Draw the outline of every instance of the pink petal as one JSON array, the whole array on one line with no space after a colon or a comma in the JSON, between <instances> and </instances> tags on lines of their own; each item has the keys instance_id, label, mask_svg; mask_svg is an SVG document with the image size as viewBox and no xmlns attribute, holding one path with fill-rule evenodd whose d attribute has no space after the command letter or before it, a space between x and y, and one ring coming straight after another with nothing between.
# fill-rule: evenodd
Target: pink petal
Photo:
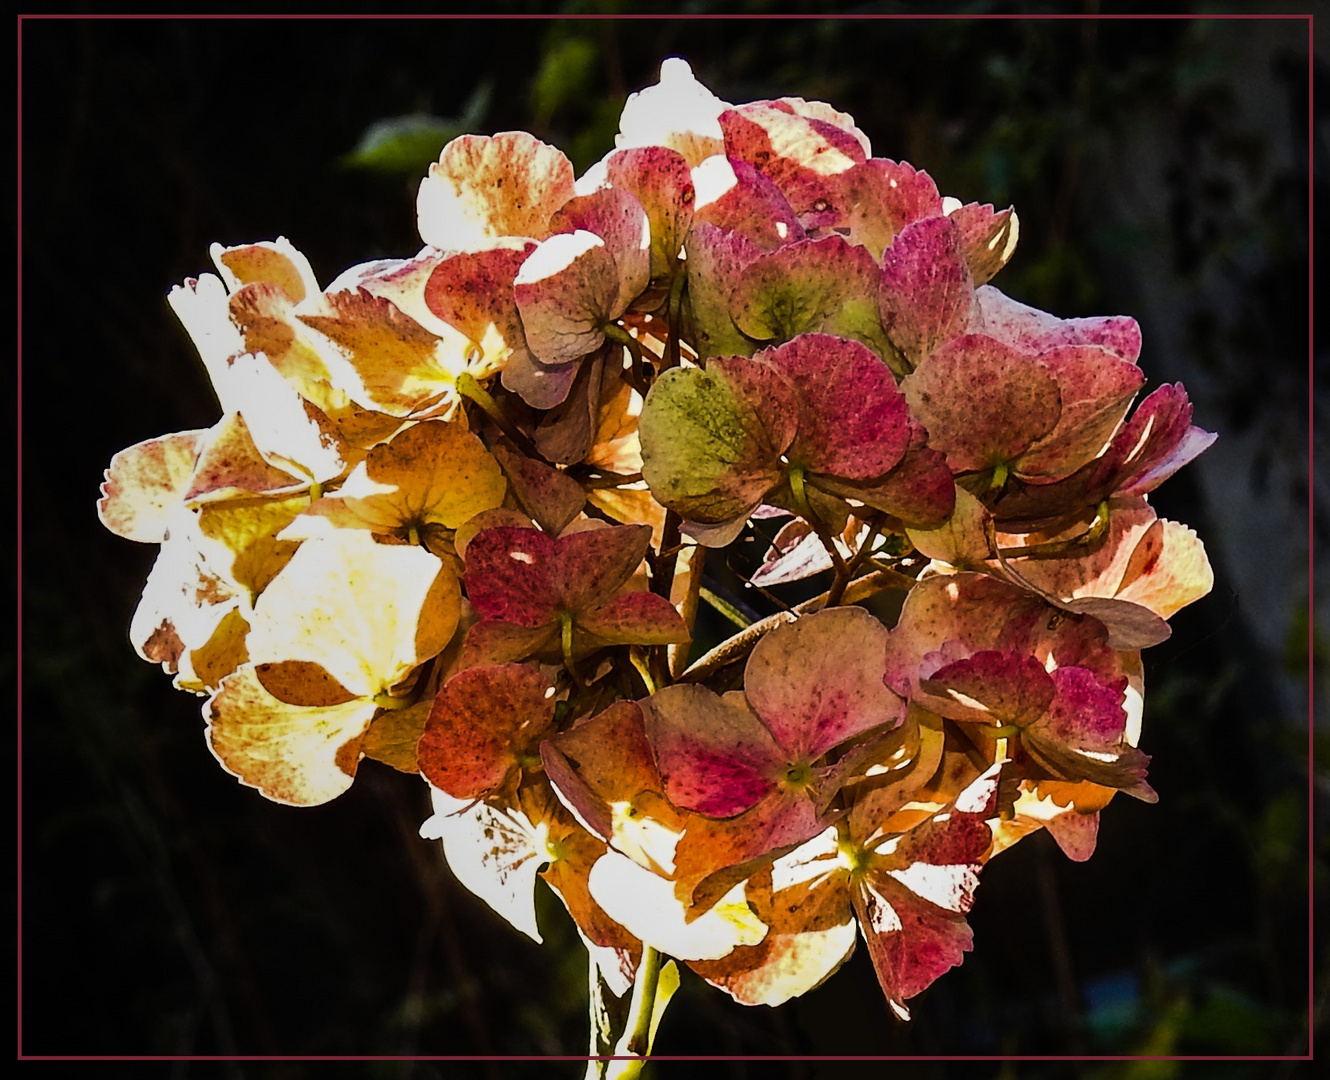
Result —
<instances>
[{"instance_id":1,"label":"pink petal","mask_svg":"<svg viewBox=\"0 0 1330 1080\"><path fill-rule=\"evenodd\" d=\"M1054 428L1062 410L1056 379L1035 359L981 335L963 335L931 355L901 385L913 413L927 429L930 448L944 452L952 469L958 472L977 471L1011 461Z\"/></svg>"},{"instance_id":2,"label":"pink petal","mask_svg":"<svg viewBox=\"0 0 1330 1080\"><path fill-rule=\"evenodd\" d=\"M584 230L598 236L613 259L618 279L617 297L609 308L618 316L646 287L650 278L650 228L647 214L635 196L627 190L609 187L570 200L551 218L550 227L552 234Z\"/></svg>"},{"instance_id":3,"label":"pink petal","mask_svg":"<svg viewBox=\"0 0 1330 1080\"><path fill-rule=\"evenodd\" d=\"M973 282L961 250L960 232L950 218L940 217L919 220L905 227L883 253L880 300L882 321L888 335L915 367L939 347L966 330L973 303Z\"/></svg>"},{"instance_id":4,"label":"pink petal","mask_svg":"<svg viewBox=\"0 0 1330 1080\"><path fill-rule=\"evenodd\" d=\"M888 630L864 609L850 607L825 610L778 627L767 634L754 649L745 670L745 695L791 761L812 762L847 740L872 729L897 726L904 718L904 702L883 684Z\"/></svg>"},{"instance_id":5,"label":"pink petal","mask_svg":"<svg viewBox=\"0 0 1330 1080\"><path fill-rule=\"evenodd\" d=\"M849 479L863 479L881 476L897 465L910 442L910 422L907 404L887 366L864 345L824 334L805 334L784 345L761 352L756 358L771 363L791 382L798 394L798 433L788 451L789 458L812 471Z\"/></svg>"},{"instance_id":6,"label":"pink petal","mask_svg":"<svg viewBox=\"0 0 1330 1080\"><path fill-rule=\"evenodd\" d=\"M568 364L596 350L605 341L603 327L621 314L619 274L613 257L601 238L585 230L568 233L559 233L542 242L523 263L514 281L514 296L521 318L529 348L536 358L546 365Z\"/></svg>"},{"instance_id":7,"label":"pink petal","mask_svg":"<svg viewBox=\"0 0 1330 1080\"><path fill-rule=\"evenodd\" d=\"M786 764L786 757L760 719L738 695L719 696L704 687L678 683L660 691L640 703L644 715L646 731L663 781L665 794L676 806L712 817L730 818L751 808L776 788L776 778Z\"/></svg>"},{"instance_id":8,"label":"pink petal","mask_svg":"<svg viewBox=\"0 0 1330 1080\"><path fill-rule=\"evenodd\" d=\"M1000 725L1009 723L1025 726L1042 718L1056 695L1056 684L1035 656L982 649L965 659L945 665L920 684L926 696L920 700L931 711L952 719Z\"/></svg>"}]
</instances>

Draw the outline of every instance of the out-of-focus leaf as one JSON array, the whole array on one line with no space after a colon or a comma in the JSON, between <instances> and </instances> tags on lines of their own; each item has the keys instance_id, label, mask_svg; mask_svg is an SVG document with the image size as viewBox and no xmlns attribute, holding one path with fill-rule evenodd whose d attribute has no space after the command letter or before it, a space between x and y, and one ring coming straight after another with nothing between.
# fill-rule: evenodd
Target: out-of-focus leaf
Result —
<instances>
[{"instance_id":1,"label":"out-of-focus leaf","mask_svg":"<svg viewBox=\"0 0 1330 1080\"><path fill-rule=\"evenodd\" d=\"M488 105L491 94L491 85L483 82L474 92L461 115L453 118L444 118L421 112L412 113L376 121L365 130L355 148L341 158L342 167L403 176L422 175L431 163L437 160L442 149L449 141L476 128Z\"/></svg>"},{"instance_id":2,"label":"out-of-focus leaf","mask_svg":"<svg viewBox=\"0 0 1330 1080\"><path fill-rule=\"evenodd\" d=\"M586 96L585 92L597 59L597 46L588 38L572 37L554 46L546 53L532 86L532 100L538 127L548 123L551 117L568 102Z\"/></svg>"}]
</instances>

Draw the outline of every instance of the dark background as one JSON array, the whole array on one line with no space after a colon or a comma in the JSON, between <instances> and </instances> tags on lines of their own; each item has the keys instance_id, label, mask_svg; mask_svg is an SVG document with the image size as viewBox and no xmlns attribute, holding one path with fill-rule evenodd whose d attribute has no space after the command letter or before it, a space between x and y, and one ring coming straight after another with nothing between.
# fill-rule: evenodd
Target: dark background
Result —
<instances>
[{"instance_id":1,"label":"dark background","mask_svg":"<svg viewBox=\"0 0 1330 1080\"><path fill-rule=\"evenodd\" d=\"M198 702L134 656L125 631L156 550L103 532L93 512L101 471L115 450L157 434L210 425L219 413L200 364L163 298L182 279L211 269L207 246L289 236L325 283L354 261L415 253L414 192L427 158L396 170L348 167L344 159L374 121L415 113L454 118L484 83L491 92L474 130L528 129L566 149L580 171L610 149L624 95L654 81L663 56L684 55L707 85L732 103L793 93L852 112L877 153L928 169L944 193L1019 209L1021 245L997 286L1062 316L1130 312L1143 322L1147 385L1184 378L1217 445L1153 498L1158 509L1199 529L1217 571L1214 593L1175 618L1173 639L1148 653L1144 742L1160 804L1114 800L1089 863L1071 865L1041 833L990 864L973 913L975 952L919 999L910 1025L889 1018L863 948L826 986L779 1010L740 1007L689 974L660 1031L663 1054L1304 1054L1308 1016L1307 455L1308 30L1306 21L927 20L219 21L26 21L22 23L22 344L21 1051L28 1055L578 1054L585 1047L585 963L570 922L541 885L542 947L531 944L453 882L437 847L415 836L427 810L423 784L368 761L347 796L303 812L269 803L223 774L205 747ZM977 1077L1171 1078L1187 1067L1171 1063L1005 1063L971 1066ZM404 1062L371 1071L410 1077L517 1075L514 1065ZM850 1075L851 1064L716 1065L732 1077ZM1187 1075L1287 1077L1294 1065L1218 1063ZM236 1064L226 1074L323 1075L328 1066ZM894 1077L943 1076L953 1065L899 1062ZM1316 127L1315 164L1325 166L1326 127ZM576 1076L579 1067L547 1065L538 1074ZM180 1062L181 1077L218 1068Z\"/></svg>"}]
</instances>

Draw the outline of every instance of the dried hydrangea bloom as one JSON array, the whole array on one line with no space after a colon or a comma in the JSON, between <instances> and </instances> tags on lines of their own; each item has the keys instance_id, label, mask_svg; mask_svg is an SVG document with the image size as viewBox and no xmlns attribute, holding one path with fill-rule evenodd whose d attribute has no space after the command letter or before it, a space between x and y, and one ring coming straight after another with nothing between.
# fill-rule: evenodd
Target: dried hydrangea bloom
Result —
<instances>
[{"instance_id":1,"label":"dried hydrangea bloom","mask_svg":"<svg viewBox=\"0 0 1330 1080\"><path fill-rule=\"evenodd\" d=\"M1078 861L1094 851L1100 814L1118 792L1152 801L1141 743L1143 648L1168 636L1167 618L1211 589L1206 551L1189 528L1157 518L1147 495L1210 443L1180 385L1143 390L1140 326L1126 315L1064 319L1019 303L988 284L1013 255L1020 229L1014 209L945 197L922 169L878 156L849 113L795 96L728 104L675 59L624 105L615 149L579 178L563 152L524 132L461 136L444 147L416 196L422 250L352 265L321 288L312 266L286 238L212 248L215 268L169 295L218 394L217 423L140 442L112 458L97 509L121 537L162 546L129 631L135 650L203 698L211 752L240 782L281 803L316 806L347 790L364 758L423 777L435 810L421 834L440 840L457 880L537 942L535 877L559 895L589 953L594 1052L641 1057L677 978L664 953L743 1003L776 1005L820 986L864 939L888 1008L898 1016L973 945L967 917L986 860L1041 828ZM688 650L703 604L742 628L699 657ZM764 590L822 576L821 593L789 610L777 595L731 589L735 575Z\"/></svg>"}]
</instances>

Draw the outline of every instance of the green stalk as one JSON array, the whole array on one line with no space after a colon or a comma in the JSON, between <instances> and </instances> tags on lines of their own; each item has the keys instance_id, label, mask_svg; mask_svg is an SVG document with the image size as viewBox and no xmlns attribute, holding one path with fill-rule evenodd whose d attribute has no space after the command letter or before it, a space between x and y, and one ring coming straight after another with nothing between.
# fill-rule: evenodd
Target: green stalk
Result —
<instances>
[{"instance_id":1,"label":"green stalk","mask_svg":"<svg viewBox=\"0 0 1330 1080\"><path fill-rule=\"evenodd\" d=\"M559 616L561 648L565 667L577 686L582 689L585 684L576 670L573 653L573 621L570 614L560 611Z\"/></svg>"},{"instance_id":2,"label":"green stalk","mask_svg":"<svg viewBox=\"0 0 1330 1080\"><path fill-rule=\"evenodd\" d=\"M606 1071L606 1080L636 1080L640 1075L650 1048L651 1024L655 1008L656 994L661 971L661 954L652 947L644 944L642 957L634 984L632 1002L623 1035L615 1049L616 1055L636 1055L635 1057L609 1062Z\"/></svg>"}]
</instances>

